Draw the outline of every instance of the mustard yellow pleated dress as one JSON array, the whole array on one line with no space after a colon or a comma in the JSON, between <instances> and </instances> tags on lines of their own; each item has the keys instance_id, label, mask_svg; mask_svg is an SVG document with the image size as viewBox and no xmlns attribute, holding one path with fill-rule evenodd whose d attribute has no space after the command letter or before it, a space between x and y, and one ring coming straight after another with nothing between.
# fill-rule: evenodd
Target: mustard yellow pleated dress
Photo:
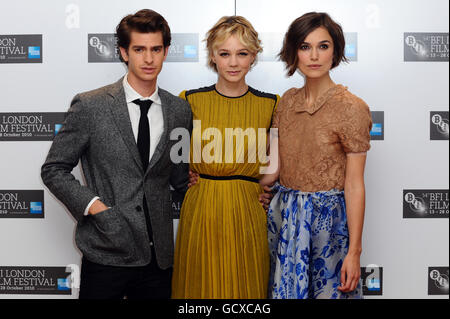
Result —
<instances>
[{"instance_id":1,"label":"mustard yellow pleated dress","mask_svg":"<svg viewBox=\"0 0 450 319\"><path fill-rule=\"evenodd\" d=\"M176 243L172 290L172 298L194 299L251 299L266 298L269 275L269 255L267 235L267 215L257 199L262 190L257 181L260 176L260 167L264 159L257 153L262 146L263 135L257 135L270 129L273 114L280 96L260 92L251 88L243 96L234 98L221 95L213 86L196 90L184 91L179 95L189 102L193 111L194 128L191 138L191 170L202 175L197 184L188 190L182 206ZM245 135L243 144L239 138L230 139L232 130L237 136L240 128Z\"/></svg>"}]
</instances>

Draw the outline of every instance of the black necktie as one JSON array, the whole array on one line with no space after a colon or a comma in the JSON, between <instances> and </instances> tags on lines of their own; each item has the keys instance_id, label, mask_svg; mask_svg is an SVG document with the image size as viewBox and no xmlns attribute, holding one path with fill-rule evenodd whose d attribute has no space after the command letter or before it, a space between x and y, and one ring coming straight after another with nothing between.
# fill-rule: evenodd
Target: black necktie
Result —
<instances>
[{"instance_id":1,"label":"black necktie","mask_svg":"<svg viewBox=\"0 0 450 319\"><path fill-rule=\"evenodd\" d=\"M141 100L137 99L132 102L140 106L141 113L140 117L137 144L144 169L144 173L146 171L149 163L150 141L150 127L148 117L148 112L152 104L152 100ZM153 234L150 219L148 207L145 194L144 193L143 202L144 214L146 222L149 239L152 244L153 238ZM152 246L153 251L153 243Z\"/></svg>"},{"instance_id":2,"label":"black necktie","mask_svg":"<svg viewBox=\"0 0 450 319\"><path fill-rule=\"evenodd\" d=\"M139 105L141 112L139 124L139 129L138 133L137 144L143 165L145 171L146 171L149 163L150 145L150 127L148 117L148 112L152 104L152 100L145 100L145 101L137 99L132 102Z\"/></svg>"}]
</instances>

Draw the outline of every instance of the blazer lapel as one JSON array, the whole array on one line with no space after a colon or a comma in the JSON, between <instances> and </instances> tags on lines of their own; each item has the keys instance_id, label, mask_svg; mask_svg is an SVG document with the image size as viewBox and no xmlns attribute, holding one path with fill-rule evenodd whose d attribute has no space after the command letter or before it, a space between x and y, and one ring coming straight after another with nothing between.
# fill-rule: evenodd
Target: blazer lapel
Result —
<instances>
[{"instance_id":1,"label":"blazer lapel","mask_svg":"<svg viewBox=\"0 0 450 319\"><path fill-rule=\"evenodd\" d=\"M164 125L164 129L163 133L151 159L146 173L148 173L151 168L158 162L165 150L169 141L169 136L172 125L171 120L171 109L169 103L168 93L158 87L158 91L161 101L161 105L163 116Z\"/></svg>"},{"instance_id":2,"label":"blazer lapel","mask_svg":"<svg viewBox=\"0 0 450 319\"><path fill-rule=\"evenodd\" d=\"M138 166L143 172L143 167L138 149L132 129L131 122L125 96L123 85L123 77L119 81L112 85L109 95L113 97L113 101L110 105L110 109L116 124L120 131L123 139Z\"/></svg>"}]
</instances>

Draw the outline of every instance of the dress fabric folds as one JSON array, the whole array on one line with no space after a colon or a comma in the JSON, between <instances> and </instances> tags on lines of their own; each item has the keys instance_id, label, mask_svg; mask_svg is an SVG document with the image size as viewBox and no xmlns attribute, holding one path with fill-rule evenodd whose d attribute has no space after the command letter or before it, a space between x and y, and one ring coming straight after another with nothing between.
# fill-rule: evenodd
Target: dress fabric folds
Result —
<instances>
[{"instance_id":1,"label":"dress fabric folds","mask_svg":"<svg viewBox=\"0 0 450 319\"><path fill-rule=\"evenodd\" d=\"M353 292L343 293L337 289L340 285L342 264L349 248L349 237L344 192L334 189L329 191L315 192L303 192L295 190L276 184L274 188L275 194L270 205L268 215L268 236L271 255L271 275L269 297L276 299L362 299L361 281Z\"/></svg>"},{"instance_id":2,"label":"dress fabric folds","mask_svg":"<svg viewBox=\"0 0 450 319\"><path fill-rule=\"evenodd\" d=\"M223 96L212 87L184 92L180 96L190 103L194 118L194 127L191 140L191 170L200 174L222 178L222 180L200 177L198 183L188 190L182 206L176 244L172 290L172 297L186 299L249 299L266 298L269 276L269 254L267 238L267 214L257 199L262 190L258 183L241 179L226 179L232 176L245 176L257 180L260 175L259 169L261 165L256 148L256 159L249 150L263 139L258 137L258 127L266 131L270 128L272 116L278 100L278 96L262 93L251 88L243 96L236 98ZM242 140L246 143L239 143L237 137L232 144L233 154L227 153L227 129L241 129L250 134ZM203 157L200 162L194 153L197 148ZM208 156L212 156L213 160L208 160Z\"/></svg>"}]
</instances>

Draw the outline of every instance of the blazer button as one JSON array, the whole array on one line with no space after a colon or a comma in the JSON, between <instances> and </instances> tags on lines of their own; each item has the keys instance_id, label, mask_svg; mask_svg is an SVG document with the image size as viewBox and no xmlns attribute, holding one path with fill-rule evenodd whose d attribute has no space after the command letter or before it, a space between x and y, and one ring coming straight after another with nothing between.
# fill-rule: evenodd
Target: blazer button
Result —
<instances>
[{"instance_id":1,"label":"blazer button","mask_svg":"<svg viewBox=\"0 0 450 319\"><path fill-rule=\"evenodd\" d=\"M138 212L141 212L142 210L141 206L137 206L136 209Z\"/></svg>"}]
</instances>

